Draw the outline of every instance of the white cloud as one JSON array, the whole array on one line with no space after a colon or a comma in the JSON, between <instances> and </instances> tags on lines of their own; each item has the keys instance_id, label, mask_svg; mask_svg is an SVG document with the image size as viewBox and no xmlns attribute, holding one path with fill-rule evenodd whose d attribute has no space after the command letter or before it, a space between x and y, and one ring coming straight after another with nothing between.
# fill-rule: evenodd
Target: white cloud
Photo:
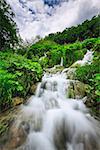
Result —
<instances>
[{"instance_id":1,"label":"white cloud","mask_svg":"<svg viewBox=\"0 0 100 150\"><path fill-rule=\"evenodd\" d=\"M11 6L16 15L15 19L19 29L21 37L25 40L26 39L30 40L30 39L35 37L37 35L44 36L50 33L51 33L64 30L67 27L80 23L86 19L88 19L98 14L100 9L99 0L72 0L66 1L68 0L61 0L63 1L60 5L54 5L54 7L49 6L44 4L43 0L20 0L20 3L19 0L7 0ZM60 0L58 0L58 1L62 1ZM51 0L47 0L49 1Z\"/></svg>"}]
</instances>

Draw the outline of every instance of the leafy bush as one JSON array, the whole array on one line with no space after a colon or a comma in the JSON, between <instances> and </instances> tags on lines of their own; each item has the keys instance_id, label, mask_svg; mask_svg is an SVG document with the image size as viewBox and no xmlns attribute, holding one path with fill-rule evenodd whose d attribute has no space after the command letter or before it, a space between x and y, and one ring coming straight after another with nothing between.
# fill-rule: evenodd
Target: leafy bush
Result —
<instances>
[{"instance_id":1,"label":"leafy bush","mask_svg":"<svg viewBox=\"0 0 100 150\"><path fill-rule=\"evenodd\" d=\"M18 92L19 93L23 91L23 87L16 79L16 75L9 73L5 70L0 70L0 110L5 109L3 108L7 108L11 105L11 101L14 94Z\"/></svg>"},{"instance_id":2,"label":"leafy bush","mask_svg":"<svg viewBox=\"0 0 100 150\"><path fill-rule=\"evenodd\" d=\"M99 46L100 42L100 38L90 38L92 39L87 39L82 42L82 48L86 48L89 49L89 50L94 48L94 46L95 44L97 48L97 43Z\"/></svg>"},{"instance_id":3,"label":"leafy bush","mask_svg":"<svg viewBox=\"0 0 100 150\"><path fill-rule=\"evenodd\" d=\"M64 66L67 67L68 67L78 60L83 58L84 56L84 55L88 49L92 49L94 50L99 49L100 38L90 38L92 39L87 39L82 42L80 42L78 41L72 44L68 44L62 45L56 43L52 41L49 41L44 39L29 47L29 51L28 49L26 57L36 61L40 60L42 61L39 61L43 67L54 67L52 66L60 64L61 58L62 56L64 61Z\"/></svg>"},{"instance_id":4,"label":"leafy bush","mask_svg":"<svg viewBox=\"0 0 100 150\"><path fill-rule=\"evenodd\" d=\"M99 97L100 95L100 57L98 52L95 52L94 55L94 59L92 63L92 64L84 66L81 67L76 70L76 79L80 80L81 81L90 85L91 87L89 92L89 96L91 96L94 100L99 101L100 101Z\"/></svg>"},{"instance_id":5,"label":"leafy bush","mask_svg":"<svg viewBox=\"0 0 100 150\"><path fill-rule=\"evenodd\" d=\"M48 63L49 65L49 61L48 57L44 57L46 56L42 57L39 59L39 62L43 68L45 68L49 67Z\"/></svg>"},{"instance_id":6,"label":"leafy bush","mask_svg":"<svg viewBox=\"0 0 100 150\"><path fill-rule=\"evenodd\" d=\"M31 62L33 61L26 58L23 56L7 52L0 52L0 59L1 57L0 64L0 95L0 110L5 109L8 107L10 107L12 103L12 97L16 96L20 96L25 97L27 94L29 90L31 85L36 82L40 80L42 75L42 69L39 63L35 62Z\"/></svg>"},{"instance_id":7,"label":"leafy bush","mask_svg":"<svg viewBox=\"0 0 100 150\"><path fill-rule=\"evenodd\" d=\"M95 97L95 100L100 102L100 73L96 73L98 74L95 74L93 79L90 80L92 84L93 85L94 85L91 89L91 93L95 94L93 96L94 99Z\"/></svg>"},{"instance_id":8,"label":"leafy bush","mask_svg":"<svg viewBox=\"0 0 100 150\"><path fill-rule=\"evenodd\" d=\"M51 50L56 49L59 45L60 47L60 45L52 41L44 40L42 40L40 41L35 44L31 45L28 52L27 57L30 58L30 56L34 56L38 55L40 57L44 56L45 53Z\"/></svg>"}]
</instances>

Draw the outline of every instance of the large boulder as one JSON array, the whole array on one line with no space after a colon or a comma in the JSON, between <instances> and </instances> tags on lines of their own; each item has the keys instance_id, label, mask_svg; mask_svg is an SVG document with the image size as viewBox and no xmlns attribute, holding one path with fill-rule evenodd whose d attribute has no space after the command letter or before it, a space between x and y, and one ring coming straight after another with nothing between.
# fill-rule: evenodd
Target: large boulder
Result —
<instances>
[{"instance_id":1,"label":"large boulder","mask_svg":"<svg viewBox=\"0 0 100 150\"><path fill-rule=\"evenodd\" d=\"M67 97L69 98L80 99L86 96L87 96L87 91L89 87L88 85L76 80L75 82L75 80L71 80L68 88L66 92L67 93Z\"/></svg>"},{"instance_id":2,"label":"large boulder","mask_svg":"<svg viewBox=\"0 0 100 150\"><path fill-rule=\"evenodd\" d=\"M7 142L2 146L0 150L13 150L19 147L26 141L30 128L29 124L25 122L20 122L22 123L18 126L15 125L17 124L13 124L10 129L7 136Z\"/></svg>"}]
</instances>

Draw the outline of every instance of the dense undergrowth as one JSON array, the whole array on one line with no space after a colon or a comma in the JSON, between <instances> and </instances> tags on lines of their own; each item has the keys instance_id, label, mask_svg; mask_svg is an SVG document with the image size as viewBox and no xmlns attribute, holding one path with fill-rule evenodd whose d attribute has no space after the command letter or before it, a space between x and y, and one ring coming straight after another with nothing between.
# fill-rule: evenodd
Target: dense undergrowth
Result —
<instances>
[{"instance_id":1,"label":"dense undergrowth","mask_svg":"<svg viewBox=\"0 0 100 150\"><path fill-rule=\"evenodd\" d=\"M18 96L25 97L29 91L30 88L32 84L40 80L40 79L42 75L42 69L39 63L35 62L24 57L25 56L17 55L15 52L14 54L8 51L9 52L0 52L0 110L6 109L10 107L11 107L12 103L12 97Z\"/></svg>"},{"instance_id":2,"label":"dense undergrowth","mask_svg":"<svg viewBox=\"0 0 100 150\"><path fill-rule=\"evenodd\" d=\"M87 39L81 42L80 41L76 41L76 42L71 44L67 44L61 45L54 42L50 41L44 39L33 45L28 48L26 57L32 59L37 58L34 60L38 61L39 59L39 63L44 67L53 67L55 65L60 64L61 58L62 56L64 61L64 66L67 67L68 67L74 63L76 61L83 58L85 53L88 51L86 50L95 50L98 46L100 42L100 38L90 38L92 39Z\"/></svg>"},{"instance_id":3,"label":"dense undergrowth","mask_svg":"<svg viewBox=\"0 0 100 150\"><path fill-rule=\"evenodd\" d=\"M99 51L95 51L94 53L94 57L93 62L89 65L82 66L77 69L76 72L76 79L77 79L85 83L90 85L90 88L88 92L90 98L94 100L96 102L100 102L100 56Z\"/></svg>"}]
</instances>

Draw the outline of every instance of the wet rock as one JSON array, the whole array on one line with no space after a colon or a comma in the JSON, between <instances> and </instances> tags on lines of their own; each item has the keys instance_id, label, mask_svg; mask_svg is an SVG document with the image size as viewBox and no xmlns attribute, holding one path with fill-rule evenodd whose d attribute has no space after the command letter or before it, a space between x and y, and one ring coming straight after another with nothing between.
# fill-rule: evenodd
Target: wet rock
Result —
<instances>
[{"instance_id":1,"label":"wet rock","mask_svg":"<svg viewBox=\"0 0 100 150\"><path fill-rule=\"evenodd\" d=\"M57 83L58 82L54 81L53 86L53 91L57 91Z\"/></svg>"},{"instance_id":2,"label":"wet rock","mask_svg":"<svg viewBox=\"0 0 100 150\"><path fill-rule=\"evenodd\" d=\"M28 123L24 121L22 121L19 127L19 128L23 128L24 131L28 134L29 134L30 128L30 127L29 123Z\"/></svg>"},{"instance_id":3,"label":"wet rock","mask_svg":"<svg viewBox=\"0 0 100 150\"><path fill-rule=\"evenodd\" d=\"M33 84L30 89L30 94L35 94L35 93L37 86L36 84Z\"/></svg>"},{"instance_id":4,"label":"wet rock","mask_svg":"<svg viewBox=\"0 0 100 150\"><path fill-rule=\"evenodd\" d=\"M67 94L68 92L68 98L80 99L86 96L87 94L87 90L89 86L79 81L73 81L75 80L71 81L69 86L68 89Z\"/></svg>"},{"instance_id":5,"label":"wet rock","mask_svg":"<svg viewBox=\"0 0 100 150\"><path fill-rule=\"evenodd\" d=\"M8 130L12 123L14 119L16 119L18 111L19 111L19 109L16 105L16 107L10 109L0 114L0 140L1 142L2 137L7 130ZM0 143L0 144L1 144L2 143Z\"/></svg>"},{"instance_id":6,"label":"wet rock","mask_svg":"<svg viewBox=\"0 0 100 150\"><path fill-rule=\"evenodd\" d=\"M23 122L17 127L16 127L15 123L11 128L8 135L8 142L6 144L5 149L9 150L13 150L18 147L22 145L26 140L27 136L29 132L29 130L30 128L28 123Z\"/></svg>"},{"instance_id":7,"label":"wet rock","mask_svg":"<svg viewBox=\"0 0 100 150\"><path fill-rule=\"evenodd\" d=\"M10 129L10 128L14 122L15 119L16 121L17 115L20 109L18 108L20 107L15 107L13 108L12 108L0 114L0 128L1 126L0 131L0 150L7 150L9 149L5 147L6 143L8 140L8 132Z\"/></svg>"},{"instance_id":8,"label":"wet rock","mask_svg":"<svg viewBox=\"0 0 100 150\"><path fill-rule=\"evenodd\" d=\"M15 106L19 105L24 103L24 99L20 97L16 97L12 99L12 105Z\"/></svg>"}]
</instances>

